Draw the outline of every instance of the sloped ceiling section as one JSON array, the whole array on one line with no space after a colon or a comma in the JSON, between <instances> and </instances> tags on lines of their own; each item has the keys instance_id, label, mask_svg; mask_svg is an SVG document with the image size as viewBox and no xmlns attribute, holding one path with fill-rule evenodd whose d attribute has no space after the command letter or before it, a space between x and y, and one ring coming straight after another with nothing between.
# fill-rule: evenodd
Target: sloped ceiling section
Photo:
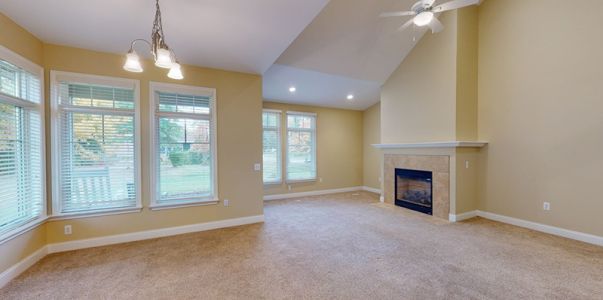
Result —
<instances>
[{"instance_id":1,"label":"sloped ceiling section","mask_svg":"<svg viewBox=\"0 0 603 300\"><path fill-rule=\"evenodd\" d=\"M263 74L324 7L329 0L194 0L160 0L164 30L168 44L175 52L181 63L250 73ZM142 38L149 39L155 12L155 0L108 0L98 1L64 0L43 1L35 0L2 0L0 4L0 11L45 42L113 53L125 53L133 39Z\"/></svg>"},{"instance_id":2,"label":"sloped ceiling section","mask_svg":"<svg viewBox=\"0 0 603 300\"><path fill-rule=\"evenodd\" d=\"M295 40L279 58L276 63L265 75L264 86L266 98L285 102L332 106L346 108L364 109L379 101L381 91L373 87L382 85L399 65L425 33L424 29L413 28L403 31L397 29L411 17L387 18L379 18L379 14L389 11L408 10L417 0L331 0L315 19ZM290 85L306 86L298 89L295 94L283 95ZM345 100L347 93L354 93L354 103ZM311 84L320 81L320 86ZM336 98L325 99L336 95Z\"/></svg>"}]
</instances>

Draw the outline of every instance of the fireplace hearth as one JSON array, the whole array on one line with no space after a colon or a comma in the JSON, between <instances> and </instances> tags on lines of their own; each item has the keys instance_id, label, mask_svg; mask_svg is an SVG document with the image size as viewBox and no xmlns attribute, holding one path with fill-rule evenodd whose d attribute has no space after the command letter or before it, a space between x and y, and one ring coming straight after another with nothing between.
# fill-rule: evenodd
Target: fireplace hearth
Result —
<instances>
[{"instance_id":1,"label":"fireplace hearth","mask_svg":"<svg viewBox=\"0 0 603 300\"><path fill-rule=\"evenodd\" d=\"M428 171L404 169L399 169L395 168L395 205L431 215L433 214L433 197L432 172Z\"/></svg>"}]
</instances>

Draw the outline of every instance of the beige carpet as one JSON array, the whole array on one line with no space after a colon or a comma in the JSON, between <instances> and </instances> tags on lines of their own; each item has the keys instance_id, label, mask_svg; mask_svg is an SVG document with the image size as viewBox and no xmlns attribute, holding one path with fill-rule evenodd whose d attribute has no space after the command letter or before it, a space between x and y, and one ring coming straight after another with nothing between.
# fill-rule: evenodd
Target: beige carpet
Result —
<instances>
[{"instance_id":1,"label":"beige carpet","mask_svg":"<svg viewBox=\"0 0 603 300\"><path fill-rule=\"evenodd\" d=\"M376 196L368 193L358 195L342 194L267 203L265 211L266 223L50 255L0 291L0 299L310 299L603 299L603 248L481 219L451 224L395 207L379 204Z\"/></svg>"}]
</instances>

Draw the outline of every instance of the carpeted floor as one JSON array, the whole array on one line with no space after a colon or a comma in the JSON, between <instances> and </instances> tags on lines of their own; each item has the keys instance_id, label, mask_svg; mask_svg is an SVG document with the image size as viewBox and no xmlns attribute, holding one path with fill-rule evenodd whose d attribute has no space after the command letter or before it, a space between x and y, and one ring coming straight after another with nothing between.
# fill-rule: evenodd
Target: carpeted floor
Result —
<instances>
[{"instance_id":1,"label":"carpeted floor","mask_svg":"<svg viewBox=\"0 0 603 300\"><path fill-rule=\"evenodd\" d=\"M381 204L375 195L363 192L359 195L350 193L270 202L265 207L265 223L49 255L0 291L0 299L293 299L603 299L603 248L478 218L466 222L451 224L400 208Z\"/></svg>"}]
</instances>

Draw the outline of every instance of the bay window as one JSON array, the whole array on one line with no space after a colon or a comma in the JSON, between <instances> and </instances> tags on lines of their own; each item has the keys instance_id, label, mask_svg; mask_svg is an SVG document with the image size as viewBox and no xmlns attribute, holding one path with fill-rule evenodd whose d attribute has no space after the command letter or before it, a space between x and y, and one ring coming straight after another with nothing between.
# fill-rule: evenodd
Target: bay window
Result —
<instances>
[{"instance_id":1,"label":"bay window","mask_svg":"<svg viewBox=\"0 0 603 300\"><path fill-rule=\"evenodd\" d=\"M43 84L43 69L3 47L0 47L0 241L13 235L28 225L41 220L46 216L44 162L44 133L42 88Z\"/></svg>"},{"instance_id":2,"label":"bay window","mask_svg":"<svg viewBox=\"0 0 603 300\"><path fill-rule=\"evenodd\" d=\"M151 207L158 209L162 208L216 203L218 198L217 187L216 150L216 116L215 93L213 89L181 85L158 83L151 83L150 95L152 100L151 109L152 137L151 141L152 177L152 200Z\"/></svg>"},{"instance_id":3,"label":"bay window","mask_svg":"<svg viewBox=\"0 0 603 300\"><path fill-rule=\"evenodd\" d=\"M139 128L138 81L132 80L52 71L53 113L53 141L54 155L53 159L54 185L54 214L59 215L84 214L140 209L140 205Z\"/></svg>"}]
</instances>

